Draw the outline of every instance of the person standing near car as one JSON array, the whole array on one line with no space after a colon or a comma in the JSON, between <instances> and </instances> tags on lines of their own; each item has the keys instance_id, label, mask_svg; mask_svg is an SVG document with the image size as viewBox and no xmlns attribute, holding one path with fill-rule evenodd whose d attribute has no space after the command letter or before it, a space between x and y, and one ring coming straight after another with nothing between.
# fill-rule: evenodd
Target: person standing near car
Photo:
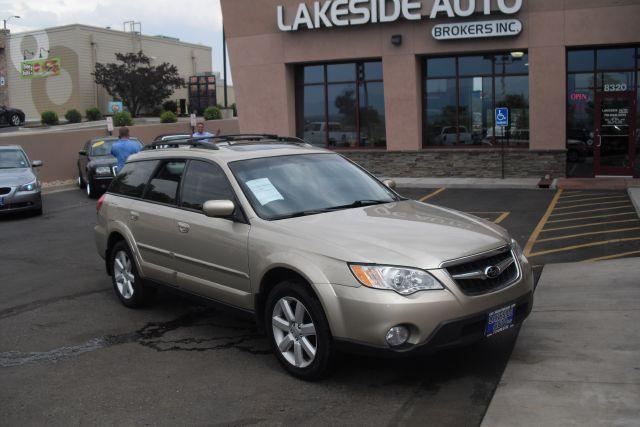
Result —
<instances>
[{"instance_id":1,"label":"person standing near car","mask_svg":"<svg viewBox=\"0 0 640 427\"><path fill-rule=\"evenodd\" d=\"M111 153L117 160L117 174L121 171L130 155L140 152L140 145L136 142L129 139L130 134L128 127L123 127L119 129L119 139L112 146Z\"/></svg>"},{"instance_id":2,"label":"person standing near car","mask_svg":"<svg viewBox=\"0 0 640 427\"><path fill-rule=\"evenodd\" d=\"M219 128L215 134L213 134L205 131L204 121L199 121L196 125L196 132L191 136L195 138L206 137L215 137L220 135L220 130Z\"/></svg>"}]
</instances>

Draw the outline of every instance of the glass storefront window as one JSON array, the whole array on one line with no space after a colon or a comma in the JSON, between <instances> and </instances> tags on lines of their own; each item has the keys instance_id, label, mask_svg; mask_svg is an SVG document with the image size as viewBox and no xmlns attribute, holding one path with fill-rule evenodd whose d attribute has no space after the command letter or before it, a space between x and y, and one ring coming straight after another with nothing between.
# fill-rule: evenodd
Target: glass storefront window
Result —
<instances>
[{"instance_id":1,"label":"glass storefront window","mask_svg":"<svg viewBox=\"0 0 640 427\"><path fill-rule=\"evenodd\" d=\"M636 53L634 48L623 48L619 49L599 49L597 52L597 70L610 70L633 69L635 65L635 57Z\"/></svg>"},{"instance_id":2,"label":"glass storefront window","mask_svg":"<svg viewBox=\"0 0 640 427\"><path fill-rule=\"evenodd\" d=\"M386 147L385 113L384 96L384 88L382 83L378 82L366 82L361 84L359 88L360 110L360 132L361 146L370 147Z\"/></svg>"},{"instance_id":3,"label":"glass storefront window","mask_svg":"<svg viewBox=\"0 0 640 427\"><path fill-rule=\"evenodd\" d=\"M456 75L456 65L455 58L431 58L427 60L427 67L428 73L430 77L450 77Z\"/></svg>"},{"instance_id":4,"label":"glass storefront window","mask_svg":"<svg viewBox=\"0 0 640 427\"><path fill-rule=\"evenodd\" d=\"M299 67L296 74L297 134L306 141L316 146L335 148L386 148L385 108L382 64L379 60L370 62L346 63L305 66Z\"/></svg>"},{"instance_id":5,"label":"glass storefront window","mask_svg":"<svg viewBox=\"0 0 640 427\"><path fill-rule=\"evenodd\" d=\"M570 51L568 54L568 62L567 60L568 71L572 72L589 71L594 70L595 64L595 52L592 50L583 50L579 51Z\"/></svg>"},{"instance_id":6,"label":"glass storefront window","mask_svg":"<svg viewBox=\"0 0 640 427\"><path fill-rule=\"evenodd\" d=\"M568 50L567 56L567 177L594 177L602 166L606 166L601 159L600 165L596 165L594 160L596 147L598 114L596 110L597 99L605 99L631 93L640 101L640 92L637 85L640 80L640 64L637 59L640 49L632 47ZM637 129L640 122L640 113L638 113L635 121L629 125L635 127L636 161L635 175L640 175L639 157L640 143L640 133Z\"/></svg>"},{"instance_id":7,"label":"glass storefront window","mask_svg":"<svg viewBox=\"0 0 640 427\"><path fill-rule=\"evenodd\" d=\"M492 147L503 143L513 146L529 146L529 103L528 56L526 52L508 52L503 54L495 54L439 58L428 58L426 62L424 141L424 146L477 146ZM494 112L497 107L510 107L511 129L506 130L494 127ZM440 78L440 74L448 74L448 78ZM431 73L435 70L435 76Z\"/></svg>"}]
</instances>

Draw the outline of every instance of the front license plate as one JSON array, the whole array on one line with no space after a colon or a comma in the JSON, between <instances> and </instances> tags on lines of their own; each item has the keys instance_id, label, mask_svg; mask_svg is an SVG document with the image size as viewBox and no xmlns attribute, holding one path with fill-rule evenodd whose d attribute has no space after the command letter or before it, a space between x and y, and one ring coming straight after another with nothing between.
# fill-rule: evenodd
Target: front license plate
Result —
<instances>
[{"instance_id":1,"label":"front license plate","mask_svg":"<svg viewBox=\"0 0 640 427\"><path fill-rule=\"evenodd\" d=\"M515 304L492 312L488 316L487 326L486 327L485 334L486 338L509 329L514 326L514 318Z\"/></svg>"}]
</instances>

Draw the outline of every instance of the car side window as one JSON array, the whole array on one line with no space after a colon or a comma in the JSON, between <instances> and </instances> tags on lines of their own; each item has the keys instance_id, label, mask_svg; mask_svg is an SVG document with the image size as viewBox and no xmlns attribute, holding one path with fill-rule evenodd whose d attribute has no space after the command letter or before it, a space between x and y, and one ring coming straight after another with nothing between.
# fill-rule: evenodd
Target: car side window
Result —
<instances>
[{"instance_id":1,"label":"car side window","mask_svg":"<svg viewBox=\"0 0 640 427\"><path fill-rule=\"evenodd\" d=\"M205 202L211 200L235 200L234 193L223 171L219 166L207 162L194 160L189 163L184 179L181 197L181 207L198 210L201 211Z\"/></svg>"},{"instance_id":2,"label":"car side window","mask_svg":"<svg viewBox=\"0 0 640 427\"><path fill-rule=\"evenodd\" d=\"M184 160L175 161L173 160L162 163L159 167L149 183L147 189L143 198L150 201L173 205L177 203L179 189L186 163Z\"/></svg>"},{"instance_id":3,"label":"car side window","mask_svg":"<svg viewBox=\"0 0 640 427\"><path fill-rule=\"evenodd\" d=\"M122 196L138 198L142 197L146 185L151 175L158 165L159 161L142 161L127 163L120 173L115 177L110 186L108 192Z\"/></svg>"}]
</instances>

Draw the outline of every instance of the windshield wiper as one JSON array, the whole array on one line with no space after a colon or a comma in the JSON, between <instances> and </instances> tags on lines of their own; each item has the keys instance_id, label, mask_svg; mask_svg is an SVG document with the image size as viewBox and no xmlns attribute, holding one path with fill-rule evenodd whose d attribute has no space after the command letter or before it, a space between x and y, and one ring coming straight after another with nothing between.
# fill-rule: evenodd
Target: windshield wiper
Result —
<instances>
[{"instance_id":1,"label":"windshield wiper","mask_svg":"<svg viewBox=\"0 0 640 427\"><path fill-rule=\"evenodd\" d=\"M276 217L272 219L275 220L286 219L306 216L313 215L347 209L368 206L390 203L393 201L371 200L358 200L349 204L313 210L302 211Z\"/></svg>"},{"instance_id":2,"label":"windshield wiper","mask_svg":"<svg viewBox=\"0 0 640 427\"><path fill-rule=\"evenodd\" d=\"M338 206L333 207L325 209L325 211L333 211L368 206L390 203L392 201L372 200L357 200L349 204Z\"/></svg>"}]
</instances>

